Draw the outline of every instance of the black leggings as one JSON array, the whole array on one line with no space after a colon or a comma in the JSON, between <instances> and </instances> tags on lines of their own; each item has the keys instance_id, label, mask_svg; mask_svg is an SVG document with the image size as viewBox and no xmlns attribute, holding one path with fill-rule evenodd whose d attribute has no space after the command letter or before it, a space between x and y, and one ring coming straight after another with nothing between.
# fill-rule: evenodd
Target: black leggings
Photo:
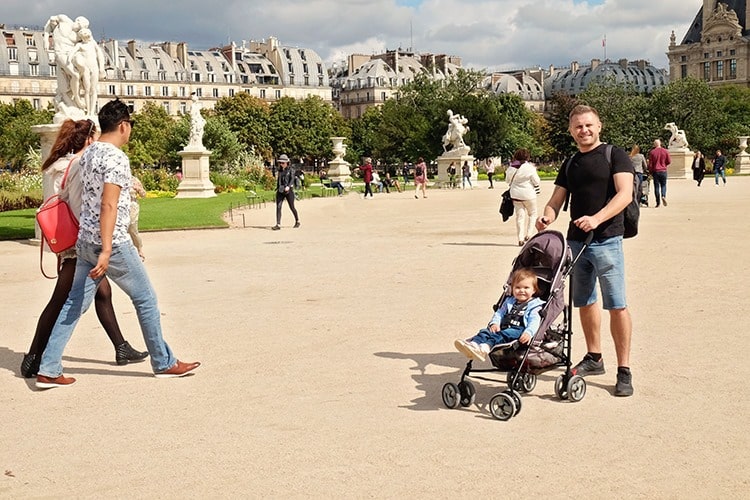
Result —
<instances>
[{"instance_id":1,"label":"black leggings","mask_svg":"<svg viewBox=\"0 0 750 500\"><path fill-rule=\"evenodd\" d=\"M373 197L373 195L371 183L367 182L365 182L364 189L364 197L367 197L368 191L370 195L370 197Z\"/></svg>"},{"instance_id":2,"label":"black leggings","mask_svg":"<svg viewBox=\"0 0 750 500\"><path fill-rule=\"evenodd\" d=\"M294 193L292 189L284 193L276 192L276 219L277 225L281 225L281 216L282 206L285 199L287 201L295 219L295 223L299 221L298 213L295 207L294 202L295 202Z\"/></svg>"},{"instance_id":3,"label":"black leggings","mask_svg":"<svg viewBox=\"0 0 750 500\"><path fill-rule=\"evenodd\" d=\"M59 272L55 288L49 302L41 314L38 321L34 337L28 354L36 354L39 358L44 352L56 321L72 287L77 259L65 259ZM111 287L105 276L99 283L95 296L95 308L98 319L115 347L123 343L124 339L120 330L111 301L112 294Z\"/></svg>"},{"instance_id":4,"label":"black leggings","mask_svg":"<svg viewBox=\"0 0 750 500\"><path fill-rule=\"evenodd\" d=\"M493 186L494 188L493 183L493 179L494 173L487 173L488 178L491 189Z\"/></svg>"}]
</instances>

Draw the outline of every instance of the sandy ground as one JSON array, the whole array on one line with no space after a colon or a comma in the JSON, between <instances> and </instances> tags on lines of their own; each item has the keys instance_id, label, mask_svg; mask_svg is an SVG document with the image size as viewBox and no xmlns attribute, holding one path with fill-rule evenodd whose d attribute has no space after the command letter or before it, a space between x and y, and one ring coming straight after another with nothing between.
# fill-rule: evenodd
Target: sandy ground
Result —
<instances>
[{"instance_id":1,"label":"sandy ground","mask_svg":"<svg viewBox=\"0 0 750 500\"><path fill-rule=\"evenodd\" d=\"M614 398L615 360L605 314L603 351L608 374L588 379L586 398L577 403L557 400L553 389L558 370L542 374L533 392L523 396L522 413L505 423L492 418L487 402L506 386L499 382L477 379L477 405L452 411L440 401L443 384L458 381L465 359L453 349L453 339L468 336L487 323L517 249L513 222L502 223L497 211L501 189L429 190L427 199L414 200L413 193L382 194L367 202L356 196L300 201L301 229L291 229L292 217L285 206L282 231L272 233L273 207L235 212L233 220L246 228L144 234L148 268L159 298L166 338L180 359L204 362L194 377L155 380L147 363L116 367L112 348L91 310L81 320L64 358L65 373L79 379L71 388L38 391L17 370L54 283L38 273L38 249L24 242L0 242L2 313L0 317L0 420L4 423L0 445L1 498L262 498L444 498L489 496L499 498L746 498L750 489L750 393L747 388L748 253L750 178L730 178L728 187L715 187L709 177L700 189L691 181L669 181L669 207L643 210L640 236L626 242L628 292L634 323L632 362L635 396ZM115 305L125 336L137 347L144 347L135 315L125 295L116 289ZM577 360L586 351L576 315L573 357ZM540 203L547 200L553 185L545 181Z\"/></svg>"}]
</instances>

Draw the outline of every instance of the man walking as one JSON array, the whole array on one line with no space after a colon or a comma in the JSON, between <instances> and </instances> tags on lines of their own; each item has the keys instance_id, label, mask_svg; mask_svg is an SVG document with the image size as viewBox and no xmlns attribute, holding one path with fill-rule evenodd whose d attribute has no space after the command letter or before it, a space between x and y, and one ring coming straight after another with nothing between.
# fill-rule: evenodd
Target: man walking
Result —
<instances>
[{"instance_id":1,"label":"man walking","mask_svg":"<svg viewBox=\"0 0 750 500\"><path fill-rule=\"evenodd\" d=\"M649 154L648 167L654 182L654 190L656 203L656 207L660 207L660 199L667 208L667 201L666 197L667 187L667 173L668 167L671 163L671 158L668 151L662 147L660 139L654 140L654 147Z\"/></svg>"},{"instance_id":2,"label":"man walking","mask_svg":"<svg viewBox=\"0 0 750 500\"><path fill-rule=\"evenodd\" d=\"M62 361L63 352L80 317L90 306L99 283L105 275L119 286L130 298L134 305L155 376L161 378L182 377L201 365L197 362L185 363L177 360L163 338L156 296L141 260L128 234L131 176L128 157L119 149L128 142L133 126L127 104L117 99L104 105L98 114L102 134L100 138L86 149L80 160L80 172L83 189L77 252L77 263L71 290L54 326L38 372L36 387L45 389L71 385L76 379L63 376Z\"/></svg>"},{"instance_id":3,"label":"man walking","mask_svg":"<svg viewBox=\"0 0 750 500\"><path fill-rule=\"evenodd\" d=\"M726 186L726 176L725 171L726 157L722 154L721 150L717 150L715 159L713 165L714 172L715 178L715 185L718 186L719 184L719 177L721 177L723 181L723 185Z\"/></svg>"},{"instance_id":4,"label":"man walking","mask_svg":"<svg viewBox=\"0 0 750 500\"><path fill-rule=\"evenodd\" d=\"M583 360L573 368L572 374L583 376L605 374L601 345L601 318L596 289L597 279L601 288L603 308L609 312L611 334L613 338L618 365L617 380L614 392L615 396L631 396L633 392L629 360L632 331L631 317L626 304L624 258L622 243L624 231L624 218L623 211L632 199L634 171L627 153L619 148L612 148L610 159L606 155L607 145L600 142L601 122L597 111L590 106L578 105L569 114L569 130L579 149L565 168L559 171L552 195L536 223L537 230L544 230L556 219L569 193L571 222L566 237L574 256L581 252L588 233L593 231L593 239L583 252L572 274L573 305L579 309L580 319L588 350Z\"/></svg>"}]
</instances>

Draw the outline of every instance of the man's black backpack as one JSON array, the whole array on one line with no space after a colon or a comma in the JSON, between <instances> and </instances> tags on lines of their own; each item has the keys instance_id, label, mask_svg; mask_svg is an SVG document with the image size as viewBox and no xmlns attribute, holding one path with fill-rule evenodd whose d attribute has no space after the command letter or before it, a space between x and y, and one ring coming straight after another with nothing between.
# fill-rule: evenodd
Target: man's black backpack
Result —
<instances>
[{"instance_id":1,"label":"man's black backpack","mask_svg":"<svg viewBox=\"0 0 750 500\"><path fill-rule=\"evenodd\" d=\"M624 238L631 238L637 235L638 231L638 225L640 213L639 201L640 195L640 185L638 177L634 174L633 190L631 202L623 209L624 221ZM613 147L610 143L605 145L605 157L610 167L611 176L614 175L612 164L612 151ZM563 210L567 210L570 197L570 192L568 190ZM567 178L567 170L573 158L572 155L565 164L566 176Z\"/></svg>"}]
</instances>

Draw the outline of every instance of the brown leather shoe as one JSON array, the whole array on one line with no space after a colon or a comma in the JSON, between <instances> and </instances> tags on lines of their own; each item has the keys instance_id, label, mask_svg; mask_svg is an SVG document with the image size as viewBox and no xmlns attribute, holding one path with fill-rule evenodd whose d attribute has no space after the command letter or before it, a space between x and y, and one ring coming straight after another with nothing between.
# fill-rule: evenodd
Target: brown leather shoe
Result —
<instances>
[{"instance_id":1,"label":"brown leather shoe","mask_svg":"<svg viewBox=\"0 0 750 500\"><path fill-rule=\"evenodd\" d=\"M193 370L199 367L201 363L200 362L188 363L182 362L178 360L174 366L167 370L159 373L155 373L155 377L160 378L170 378L181 377L189 374Z\"/></svg>"},{"instance_id":2,"label":"brown leather shoe","mask_svg":"<svg viewBox=\"0 0 750 500\"><path fill-rule=\"evenodd\" d=\"M47 377L43 375L39 374L36 379L36 387L40 389L45 389L68 386L75 383L76 379L71 377L65 377L63 374L55 378Z\"/></svg>"}]
</instances>

